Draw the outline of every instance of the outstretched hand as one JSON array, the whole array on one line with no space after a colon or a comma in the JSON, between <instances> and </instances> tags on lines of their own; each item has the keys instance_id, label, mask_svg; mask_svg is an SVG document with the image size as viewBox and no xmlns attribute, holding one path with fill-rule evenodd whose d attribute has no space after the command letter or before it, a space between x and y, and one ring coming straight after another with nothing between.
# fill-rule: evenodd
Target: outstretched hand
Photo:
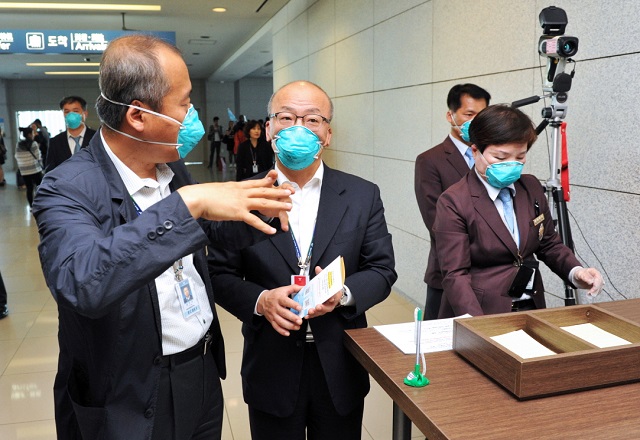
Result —
<instances>
[{"instance_id":1,"label":"outstretched hand","mask_svg":"<svg viewBox=\"0 0 640 440\"><path fill-rule=\"evenodd\" d=\"M255 228L267 234L275 234L276 230L250 211L258 211L269 217L279 217L284 231L288 222L287 212L291 210L292 205L290 195L294 192L291 186L275 187L273 185L277 178L277 172L273 169L262 179L235 182L209 183L187 186L177 189L194 218L204 218L210 220L231 220L242 221Z\"/></svg>"},{"instance_id":2,"label":"outstretched hand","mask_svg":"<svg viewBox=\"0 0 640 440\"><path fill-rule=\"evenodd\" d=\"M601 291L604 285L604 281L600 273L597 269L593 268L583 268L576 271L574 275L575 280L578 287L585 289L589 289L588 294L592 296L598 295Z\"/></svg>"}]
</instances>

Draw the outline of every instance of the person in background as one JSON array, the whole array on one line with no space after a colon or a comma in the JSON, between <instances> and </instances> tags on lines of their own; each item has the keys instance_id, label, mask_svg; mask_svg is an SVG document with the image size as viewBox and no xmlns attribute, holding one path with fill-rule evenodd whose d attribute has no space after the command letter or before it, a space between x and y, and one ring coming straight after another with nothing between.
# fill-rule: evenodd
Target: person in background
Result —
<instances>
[{"instance_id":1,"label":"person in background","mask_svg":"<svg viewBox=\"0 0 640 440\"><path fill-rule=\"evenodd\" d=\"M45 279L58 305L59 360L54 389L56 427L58 439L220 440L224 407L220 379L225 377L224 345L207 268L205 245L240 247L252 244L250 230L258 227L265 239L276 231L253 212L286 224L290 201L291 187L273 188L276 171L257 181L195 184L183 160L206 133L190 100L191 83L186 65L178 49L162 39L142 34L132 34L111 41L102 56L98 83L101 92L95 107L102 124L99 135L95 135L88 146L45 175L33 206L40 236L39 253ZM185 285L193 294L188 304L181 297ZM215 223L206 220L235 220Z\"/></svg>"},{"instance_id":2,"label":"person in background","mask_svg":"<svg viewBox=\"0 0 640 440\"><path fill-rule=\"evenodd\" d=\"M534 175L521 174L529 150L537 137L532 121L518 109L503 105L492 105L478 113L469 127L469 137L476 166L464 177L445 191L438 200L433 230L436 238L438 257L443 278L444 293L438 318L445 318L467 314L474 316L545 308L545 292L536 257L543 262L557 275L575 287L589 289L588 294L594 296L600 292L604 283L601 275L595 268L583 268L570 249L563 244L554 224L542 185Z\"/></svg>"},{"instance_id":3,"label":"person in background","mask_svg":"<svg viewBox=\"0 0 640 440\"><path fill-rule=\"evenodd\" d=\"M477 85L468 83L453 86L448 93L446 118L451 127L450 132L443 142L422 153L416 158L414 190L421 214L430 236L430 248L424 281L427 285L424 320L437 319L443 292L442 285L442 277L437 257L435 237L433 233L433 224L435 219L437 198L447 189L467 174L474 164L468 137L468 126L471 120L483 109L489 105L491 97L487 91Z\"/></svg>"},{"instance_id":4,"label":"person in background","mask_svg":"<svg viewBox=\"0 0 640 440\"><path fill-rule=\"evenodd\" d=\"M369 375L344 346L344 330L367 327L366 310L387 298L396 279L392 241L386 225L383 203L377 185L358 177L329 168L322 161L322 152L330 145L333 104L321 87L306 81L297 81L284 86L274 93L268 105L267 138L276 154L276 168L279 184L291 184L295 189L290 217L290 230L238 251L209 246L209 266L217 302L243 322L244 347L241 371L245 401L248 405L252 439L339 439L360 440L365 395L369 392ZM309 311L307 316L297 316L291 309L300 310L300 305L290 297L302 287L293 284L292 275L301 281L311 278L339 256L344 257L345 287L324 303ZM272 222L277 228L279 219Z\"/></svg>"},{"instance_id":5,"label":"person in background","mask_svg":"<svg viewBox=\"0 0 640 440\"><path fill-rule=\"evenodd\" d=\"M9 315L8 302L8 297L5 285L3 281L2 275L0 271L0 319L4 319Z\"/></svg>"},{"instance_id":6,"label":"person in background","mask_svg":"<svg viewBox=\"0 0 640 440\"><path fill-rule=\"evenodd\" d=\"M262 135L263 130L259 122L254 119L244 125L244 132L247 140L239 145L237 159L236 181L240 181L249 178L257 174L269 170L273 165L273 151Z\"/></svg>"},{"instance_id":7,"label":"person in background","mask_svg":"<svg viewBox=\"0 0 640 440\"><path fill-rule=\"evenodd\" d=\"M6 182L4 174L3 165L5 164L6 160L7 149L4 140L4 132L0 127L0 187L6 187Z\"/></svg>"},{"instance_id":8,"label":"person in background","mask_svg":"<svg viewBox=\"0 0 640 440\"><path fill-rule=\"evenodd\" d=\"M49 148L45 165L45 172L49 172L76 153L82 148L86 147L95 133L95 131L85 125L85 121L88 114L86 101L82 98L78 96L69 96L62 99L59 105L64 117L67 130L50 139Z\"/></svg>"},{"instance_id":9,"label":"person in background","mask_svg":"<svg viewBox=\"0 0 640 440\"><path fill-rule=\"evenodd\" d=\"M46 165L46 160L50 138L47 128L43 126L40 119L35 119L31 126L35 133L34 139L39 145L41 153L42 159L42 163Z\"/></svg>"},{"instance_id":10,"label":"person in background","mask_svg":"<svg viewBox=\"0 0 640 440\"><path fill-rule=\"evenodd\" d=\"M19 169L26 186L26 195L29 206L31 208L33 201L35 191L42 180L42 167L41 154L38 143L34 139L35 132L30 125L29 127L19 129L24 139L18 141L14 155Z\"/></svg>"},{"instance_id":11,"label":"person in background","mask_svg":"<svg viewBox=\"0 0 640 440\"><path fill-rule=\"evenodd\" d=\"M225 132L223 141L225 143L228 154L228 161L229 166L235 166L235 159L233 151L235 143L234 136L234 130L233 132L234 125L234 121L229 121L227 129Z\"/></svg>"},{"instance_id":12,"label":"person in background","mask_svg":"<svg viewBox=\"0 0 640 440\"><path fill-rule=\"evenodd\" d=\"M237 165L237 159L238 149L240 144L247 140L244 131L244 127L246 123L244 115L240 115L237 122L234 126L234 147L233 152L235 160L234 161Z\"/></svg>"},{"instance_id":13,"label":"person in background","mask_svg":"<svg viewBox=\"0 0 640 440\"><path fill-rule=\"evenodd\" d=\"M220 149L223 137L224 137L223 130L219 123L219 117L215 116L213 119L213 124L209 128L208 139L211 143L209 162L207 168L212 168L214 162L218 167L220 156ZM215 163L214 160L214 154L215 156Z\"/></svg>"}]
</instances>

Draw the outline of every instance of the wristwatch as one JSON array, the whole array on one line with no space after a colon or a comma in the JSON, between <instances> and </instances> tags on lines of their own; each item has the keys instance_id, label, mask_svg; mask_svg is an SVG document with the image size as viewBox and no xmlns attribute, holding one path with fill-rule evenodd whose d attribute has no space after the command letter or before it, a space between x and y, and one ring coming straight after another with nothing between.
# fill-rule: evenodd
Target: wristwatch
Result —
<instances>
[{"instance_id":1,"label":"wristwatch","mask_svg":"<svg viewBox=\"0 0 640 440\"><path fill-rule=\"evenodd\" d=\"M342 295L339 301L339 302L338 306L341 307L346 306L348 298L346 293L346 289L344 286L342 289Z\"/></svg>"}]
</instances>

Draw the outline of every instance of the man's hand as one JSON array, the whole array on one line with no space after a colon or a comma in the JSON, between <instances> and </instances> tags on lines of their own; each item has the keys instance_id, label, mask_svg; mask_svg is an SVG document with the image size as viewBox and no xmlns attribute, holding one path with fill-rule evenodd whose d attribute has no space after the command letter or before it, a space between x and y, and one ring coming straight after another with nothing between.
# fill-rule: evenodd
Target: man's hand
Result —
<instances>
[{"instance_id":1,"label":"man's hand","mask_svg":"<svg viewBox=\"0 0 640 440\"><path fill-rule=\"evenodd\" d=\"M291 330L299 330L303 320L297 315L290 311L291 308L300 311L302 307L289 296L296 293L303 287L296 285L289 285L266 291L260 297L257 304L256 311L267 319L278 333L284 336L289 336Z\"/></svg>"},{"instance_id":2,"label":"man's hand","mask_svg":"<svg viewBox=\"0 0 640 440\"><path fill-rule=\"evenodd\" d=\"M584 289L589 289L588 294L592 296L598 295L602 289L604 285L604 281L600 273L597 269L593 268L581 268L574 273L574 276L577 286Z\"/></svg>"},{"instance_id":3,"label":"man's hand","mask_svg":"<svg viewBox=\"0 0 640 440\"><path fill-rule=\"evenodd\" d=\"M291 210L292 205L289 197L292 193L292 188L277 188L272 186L278 175L273 169L263 179L238 182L210 183L187 186L177 189L194 218L204 218L210 220L231 220L242 221L255 228L267 234L275 234L276 230L251 213L251 211L259 211L271 217L279 216L281 220L285 219L284 225L288 224L286 212Z\"/></svg>"},{"instance_id":4,"label":"man's hand","mask_svg":"<svg viewBox=\"0 0 640 440\"><path fill-rule=\"evenodd\" d=\"M278 217L280 221L281 229L286 232L289 230L288 212L284 210L267 210L261 209L260 212L263 215L267 217ZM295 193L295 189L290 183L286 183L278 187L281 189L290 190L291 195ZM284 198L278 199L278 201L288 203L292 203L291 197L286 197ZM277 173L274 169L269 173L275 173L277 179Z\"/></svg>"},{"instance_id":5,"label":"man's hand","mask_svg":"<svg viewBox=\"0 0 640 440\"><path fill-rule=\"evenodd\" d=\"M308 312L307 319L318 317L331 312L337 307L341 298L343 294L342 290L334 295L323 303L318 305L314 308L309 309ZM315 274L318 275L323 269L319 266L315 266Z\"/></svg>"}]
</instances>

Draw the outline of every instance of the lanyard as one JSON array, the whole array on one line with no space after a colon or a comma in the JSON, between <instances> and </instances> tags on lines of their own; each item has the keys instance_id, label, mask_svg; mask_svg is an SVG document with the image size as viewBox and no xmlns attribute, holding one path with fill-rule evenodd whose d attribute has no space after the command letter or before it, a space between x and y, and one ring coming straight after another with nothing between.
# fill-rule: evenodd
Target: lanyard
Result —
<instances>
[{"instance_id":1,"label":"lanyard","mask_svg":"<svg viewBox=\"0 0 640 440\"><path fill-rule=\"evenodd\" d=\"M289 230L290 230L298 262L298 266L301 270L299 275L304 275L309 266L311 258L314 241L315 229L315 223L314 228L306 259L303 263L302 259L301 252L298 244L290 224L289 225Z\"/></svg>"},{"instance_id":2,"label":"lanyard","mask_svg":"<svg viewBox=\"0 0 640 440\"><path fill-rule=\"evenodd\" d=\"M174 277L176 282L179 282L183 280L183 262L181 257L180 259L174 262L173 265ZM142 210L133 197L130 195L131 198L138 216L142 215ZM297 249L297 243L296 246Z\"/></svg>"}]
</instances>

